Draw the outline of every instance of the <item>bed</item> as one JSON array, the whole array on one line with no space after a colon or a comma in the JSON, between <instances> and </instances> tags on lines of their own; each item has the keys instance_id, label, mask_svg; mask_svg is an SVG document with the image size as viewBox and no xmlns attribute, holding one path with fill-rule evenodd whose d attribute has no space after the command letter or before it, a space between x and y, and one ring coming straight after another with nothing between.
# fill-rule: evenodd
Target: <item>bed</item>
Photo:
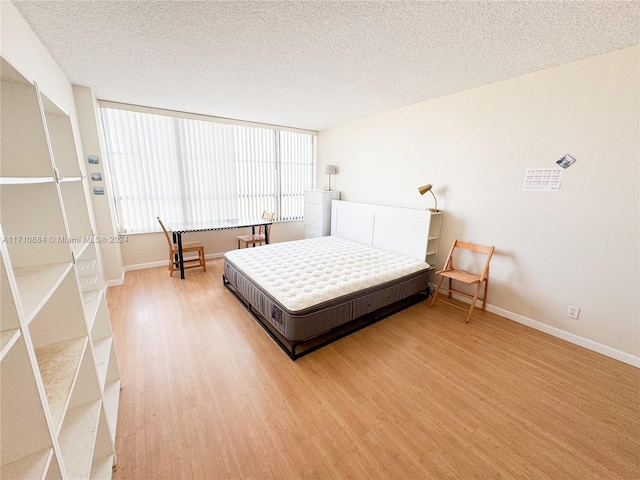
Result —
<instances>
[{"instance_id":1,"label":"bed","mask_svg":"<svg viewBox=\"0 0 640 480\"><path fill-rule=\"evenodd\" d=\"M224 259L223 284L234 294L280 346L293 360L390 315L425 298L428 291L428 276L431 266L424 261L430 217L426 211L334 200L332 204L332 236L279 243L228 252Z\"/></svg>"}]
</instances>

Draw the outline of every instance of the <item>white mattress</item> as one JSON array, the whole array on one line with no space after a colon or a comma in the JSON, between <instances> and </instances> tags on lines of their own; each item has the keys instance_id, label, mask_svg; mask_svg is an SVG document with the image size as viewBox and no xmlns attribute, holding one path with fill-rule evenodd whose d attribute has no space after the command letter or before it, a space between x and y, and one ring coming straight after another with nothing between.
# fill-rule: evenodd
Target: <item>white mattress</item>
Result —
<instances>
[{"instance_id":1,"label":"white mattress","mask_svg":"<svg viewBox=\"0 0 640 480\"><path fill-rule=\"evenodd\" d=\"M289 311L299 311L332 299L358 291L430 268L429 264L409 257L338 237L331 236L272 244L259 247L231 251L225 254L226 258L256 282Z\"/></svg>"}]
</instances>

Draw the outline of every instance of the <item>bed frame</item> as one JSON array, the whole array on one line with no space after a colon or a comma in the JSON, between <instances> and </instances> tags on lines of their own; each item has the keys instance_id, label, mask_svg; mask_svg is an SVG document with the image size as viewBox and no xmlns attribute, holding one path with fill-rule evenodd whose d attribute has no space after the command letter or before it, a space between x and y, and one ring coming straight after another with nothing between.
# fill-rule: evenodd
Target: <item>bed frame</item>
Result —
<instances>
[{"instance_id":1,"label":"bed frame","mask_svg":"<svg viewBox=\"0 0 640 480\"><path fill-rule=\"evenodd\" d=\"M278 304L251 279L247 278L225 259L223 283L241 302L249 312L285 352L294 360L427 298L428 294L428 280L426 272L403 280L396 285L384 287L373 295L370 291L363 292L334 305L339 319L334 318L329 330L309 339L299 340L287 338L279 328L279 314L274 316L274 309L279 310ZM430 217L428 211L334 200L332 204L332 235L367 244L424 261L426 255ZM313 316L300 316L311 321ZM340 320L340 316L344 316L345 320Z\"/></svg>"}]
</instances>

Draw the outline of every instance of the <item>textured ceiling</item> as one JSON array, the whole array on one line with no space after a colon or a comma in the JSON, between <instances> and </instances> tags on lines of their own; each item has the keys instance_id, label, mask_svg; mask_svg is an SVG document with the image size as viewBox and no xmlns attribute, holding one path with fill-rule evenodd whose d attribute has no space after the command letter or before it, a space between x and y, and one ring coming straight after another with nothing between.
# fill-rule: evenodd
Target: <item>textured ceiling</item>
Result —
<instances>
[{"instance_id":1,"label":"textured ceiling","mask_svg":"<svg viewBox=\"0 0 640 480\"><path fill-rule=\"evenodd\" d=\"M640 31L640 3L636 1L509 2L295 1L201 2L169 1L25 1L12 1L73 84L91 86L98 98L115 101L316 130L353 119L638 44Z\"/></svg>"}]
</instances>

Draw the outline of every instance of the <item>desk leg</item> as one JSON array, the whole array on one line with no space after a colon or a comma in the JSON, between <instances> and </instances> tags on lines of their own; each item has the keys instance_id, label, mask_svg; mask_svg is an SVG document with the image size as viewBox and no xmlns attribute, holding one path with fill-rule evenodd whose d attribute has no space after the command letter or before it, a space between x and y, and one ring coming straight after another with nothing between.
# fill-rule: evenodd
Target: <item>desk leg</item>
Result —
<instances>
[{"instance_id":1,"label":"desk leg","mask_svg":"<svg viewBox=\"0 0 640 480\"><path fill-rule=\"evenodd\" d=\"M252 235L255 235L255 225L252 225L251 227L252 231ZM254 247L256 246L255 241L254 242L252 245Z\"/></svg>"},{"instance_id":2,"label":"desk leg","mask_svg":"<svg viewBox=\"0 0 640 480\"><path fill-rule=\"evenodd\" d=\"M269 244L269 230L267 225L265 225L264 228L265 240L265 244Z\"/></svg>"},{"instance_id":3,"label":"desk leg","mask_svg":"<svg viewBox=\"0 0 640 480\"><path fill-rule=\"evenodd\" d=\"M179 264L180 268L180 279L185 279L183 254L182 243L181 233L177 233L178 255Z\"/></svg>"},{"instance_id":4,"label":"desk leg","mask_svg":"<svg viewBox=\"0 0 640 480\"><path fill-rule=\"evenodd\" d=\"M179 265L179 257L178 253L175 253L173 258L174 262L174 265L172 266ZM177 239L177 235L175 232L171 232L172 234L173 244L177 245L178 243Z\"/></svg>"}]
</instances>

